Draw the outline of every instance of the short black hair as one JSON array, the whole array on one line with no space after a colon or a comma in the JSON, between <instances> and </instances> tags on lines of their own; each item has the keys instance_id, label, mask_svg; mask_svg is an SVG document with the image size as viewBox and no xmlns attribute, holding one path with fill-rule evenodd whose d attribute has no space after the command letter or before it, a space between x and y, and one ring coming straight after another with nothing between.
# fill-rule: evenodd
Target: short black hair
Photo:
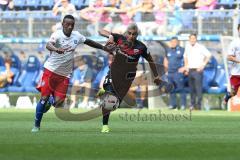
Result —
<instances>
[{"instance_id":1,"label":"short black hair","mask_svg":"<svg viewBox=\"0 0 240 160\"><path fill-rule=\"evenodd\" d=\"M66 19L71 19L75 21L75 18L71 15L66 15L65 17L64 15L63 21Z\"/></svg>"},{"instance_id":2,"label":"short black hair","mask_svg":"<svg viewBox=\"0 0 240 160\"><path fill-rule=\"evenodd\" d=\"M172 36L170 40L178 40L178 37L177 36L173 36L173 38Z\"/></svg>"},{"instance_id":3,"label":"short black hair","mask_svg":"<svg viewBox=\"0 0 240 160\"><path fill-rule=\"evenodd\" d=\"M188 36L191 37L192 36L197 37L197 34L196 33L192 33Z\"/></svg>"}]
</instances>

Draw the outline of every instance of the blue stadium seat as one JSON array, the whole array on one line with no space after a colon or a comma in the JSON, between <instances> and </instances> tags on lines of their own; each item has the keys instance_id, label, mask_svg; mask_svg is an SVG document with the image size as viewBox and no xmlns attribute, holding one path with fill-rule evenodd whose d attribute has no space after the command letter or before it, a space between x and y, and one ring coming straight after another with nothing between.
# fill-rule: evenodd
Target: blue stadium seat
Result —
<instances>
[{"instance_id":1,"label":"blue stadium seat","mask_svg":"<svg viewBox=\"0 0 240 160\"><path fill-rule=\"evenodd\" d=\"M2 56L0 56L0 66L4 66L4 60Z\"/></svg>"},{"instance_id":2,"label":"blue stadium seat","mask_svg":"<svg viewBox=\"0 0 240 160\"><path fill-rule=\"evenodd\" d=\"M209 87L206 92L211 94L215 94L226 93L227 91L227 81L225 72L224 67L223 67L219 65L217 67L217 72L212 84L213 85Z\"/></svg>"},{"instance_id":3,"label":"blue stadium seat","mask_svg":"<svg viewBox=\"0 0 240 160\"><path fill-rule=\"evenodd\" d=\"M26 6L30 8L31 9L39 9L40 1L41 0L26 0Z\"/></svg>"},{"instance_id":4,"label":"blue stadium seat","mask_svg":"<svg viewBox=\"0 0 240 160\"><path fill-rule=\"evenodd\" d=\"M39 60L36 56L32 55L28 57L28 61L27 62L25 70L26 68L26 71L31 72L39 71L41 64Z\"/></svg>"},{"instance_id":5,"label":"blue stadium seat","mask_svg":"<svg viewBox=\"0 0 240 160\"><path fill-rule=\"evenodd\" d=\"M235 0L218 0L217 6L216 9L222 8L222 7L226 9L233 9L234 8Z\"/></svg>"},{"instance_id":6,"label":"blue stadium seat","mask_svg":"<svg viewBox=\"0 0 240 160\"><path fill-rule=\"evenodd\" d=\"M54 0L41 0L39 6L44 8L45 9L51 10L54 4Z\"/></svg>"},{"instance_id":7,"label":"blue stadium seat","mask_svg":"<svg viewBox=\"0 0 240 160\"><path fill-rule=\"evenodd\" d=\"M234 4L234 0L219 0L218 3L219 4L228 5L232 6Z\"/></svg>"},{"instance_id":8,"label":"blue stadium seat","mask_svg":"<svg viewBox=\"0 0 240 160\"><path fill-rule=\"evenodd\" d=\"M12 54L11 57L12 62L12 66L13 68L17 68L17 69L21 70L21 62L18 56L14 54Z\"/></svg>"},{"instance_id":9,"label":"blue stadium seat","mask_svg":"<svg viewBox=\"0 0 240 160\"><path fill-rule=\"evenodd\" d=\"M208 88L211 86L212 86L214 78L215 78L217 71L217 64L218 66L216 59L212 56L209 62L205 68L203 72L203 92L207 92Z\"/></svg>"},{"instance_id":10,"label":"blue stadium seat","mask_svg":"<svg viewBox=\"0 0 240 160\"><path fill-rule=\"evenodd\" d=\"M8 92L8 88L6 87L4 88L0 88L0 93Z\"/></svg>"},{"instance_id":11,"label":"blue stadium seat","mask_svg":"<svg viewBox=\"0 0 240 160\"><path fill-rule=\"evenodd\" d=\"M83 55L82 57L90 68L94 67L92 65L92 57L89 55Z\"/></svg>"},{"instance_id":12,"label":"blue stadium seat","mask_svg":"<svg viewBox=\"0 0 240 160\"><path fill-rule=\"evenodd\" d=\"M71 0L71 2L74 6L75 5L76 8L78 9L82 9L84 5L84 1L86 0Z\"/></svg>"},{"instance_id":13,"label":"blue stadium seat","mask_svg":"<svg viewBox=\"0 0 240 160\"><path fill-rule=\"evenodd\" d=\"M16 10L21 9L23 9L25 6L25 2L27 1L23 0L13 0L14 6L14 7Z\"/></svg>"},{"instance_id":14,"label":"blue stadium seat","mask_svg":"<svg viewBox=\"0 0 240 160\"><path fill-rule=\"evenodd\" d=\"M181 17L181 20L184 27L191 28L193 27L193 23L191 22L193 22L193 18L195 15L195 11L192 11L188 10L190 11L180 12L179 13L179 17Z\"/></svg>"},{"instance_id":15,"label":"blue stadium seat","mask_svg":"<svg viewBox=\"0 0 240 160\"><path fill-rule=\"evenodd\" d=\"M12 68L11 66L11 70L14 74L14 76L13 81L11 85L13 85L17 84L18 79L20 75L20 71L21 72L19 69L15 68Z\"/></svg>"},{"instance_id":16,"label":"blue stadium seat","mask_svg":"<svg viewBox=\"0 0 240 160\"><path fill-rule=\"evenodd\" d=\"M216 101L218 104L218 108L222 108L222 102L223 94L226 94L227 92L227 81L225 73L224 67L223 67L220 65L218 65L217 68L217 70L215 78L214 77L212 84L207 88L209 89L205 90L205 93L210 94L218 95L218 101ZM209 96L210 98L209 94L206 98L206 100L209 101ZM204 105L208 106L208 103L207 101L207 104Z\"/></svg>"},{"instance_id":17,"label":"blue stadium seat","mask_svg":"<svg viewBox=\"0 0 240 160\"><path fill-rule=\"evenodd\" d=\"M88 7L90 3L91 0L84 0L83 5L83 7Z\"/></svg>"},{"instance_id":18,"label":"blue stadium seat","mask_svg":"<svg viewBox=\"0 0 240 160\"><path fill-rule=\"evenodd\" d=\"M16 86L12 86L8 87L8 91L11 92L37 92L37 90L35 88L36 84L36 80L39 74L40 64L40 62L36 56L29 56L26 66L22 72L19 78L18 77L18 82Z\"/></svg>"}]
</instances>

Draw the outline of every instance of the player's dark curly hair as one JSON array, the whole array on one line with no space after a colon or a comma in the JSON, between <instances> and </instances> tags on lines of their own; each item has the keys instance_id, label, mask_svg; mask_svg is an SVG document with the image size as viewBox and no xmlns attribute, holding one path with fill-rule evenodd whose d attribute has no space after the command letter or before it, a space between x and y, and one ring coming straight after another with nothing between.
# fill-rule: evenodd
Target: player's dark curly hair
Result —
<instances>
[{"instance_id":1,"label":"player's dark curly hair","mask_svg":"<svg viewBox=\"0 0 240 160\"><path fill-rule=\"evenodd\" d=\"M66 15L65 17L64 15L63 21L66 19L71 19L75 21L75 18L71 15Z\"/></svg>"}]
</instances>

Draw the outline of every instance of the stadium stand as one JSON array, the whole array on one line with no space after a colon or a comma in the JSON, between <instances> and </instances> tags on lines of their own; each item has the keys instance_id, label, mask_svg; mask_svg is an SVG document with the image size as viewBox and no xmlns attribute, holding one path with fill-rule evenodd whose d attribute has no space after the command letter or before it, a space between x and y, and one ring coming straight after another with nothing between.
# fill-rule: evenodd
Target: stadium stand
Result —
<instances>
[{"instance_id":1,"label":"stadium stand","mask_svg":"<svg viewBox=\"0 0 240 160\"><path fill-rule=\"evenodd\" d=\"M40 0L40 2L39 6L45 10L51 10L54 4L54 1L52 0Z\"/></svg>"},{"instance_id":2,"label":"stadium stand","mask_svg":"<svg viewBox=\"0 0 240 160\"><path fill-rule=\"evenodd\" d=\"M166 29L166 33L171 35L174 34L187 34L193 32L197 32L203 34L212 35L221 33L224 35L231 35L233 32L233 28L232 26L234 22L238 21L238 17L236 15L234 10L222 10L206 11L189 10L185 11L166 12L164 23L160 25L163 27L164 31L162 31L160 36L165 36L164 32ZM35 11L30 11L26 12L18 11L5 11L0 13L2 23L0 27L2 31L1 34L5 37L21 37L25 38L30 37L43 37L45 38L52 33L52 26L61 21L60 15L55 16L52 11L43 11L37 10ZM86 28L91 22L81 20L76 21L76 25L79 31L86 36L90 36L90 34ZM141 13L141 18L142 22L151 22L155 24L154 16L150 13ZM120 19L118 14L111 14L113 21L113 27L119 23ZM99 25L95 25L97 31L97 27L102 24L99 21ZM156 35L155 31L151 34ZM28 19L32 17L31 21ZM152 16L154 18L148 18ZM148 35L152 37L152 35Z\"/></svg>"},{"instance_id":3,"label":"stadium stand","mask_svg":"<svg viewBox=\"0 0 240 160\"><path fill-rule=\"evenodd\" d=\"M216 60L212 55L212 57L207 65L204 70L203 75L203 92L207 92L208 88L213 85L214 78L216 77L217 71L217 65L218 65Z\"/></svg>"},{"instance_id":4,"label":"stadium stand","mask_svg":"<svg viewBox=\"0 0 240 160\"><path fill-rule=\"evenodd\" d=\"M13 20L15 17L15 12L9 11L6 11L2 12L2 19L5 20Z\"/></svg>"},{"instance_id":5,"label":"stadium stand","mask_svg":"<svg viewBox=\"0 0 240 160\"><path fill-rule=\"evenodd\" d=\"M222 65L218 65L217 68L216 74L212 82L212 85L210 86L209 87L206 91L207 93L212 94L218 94L227 92L227 86L226 88L227 84L226 77L224 67Z\"/></svg>"},{"instance_id":6,"label":"stadium stand","mask_svg":"<svg viewBox=\"0 0 240 160\"><path fill-rule=\"evenodd\" d=\"M71 4L75 5L76 9L80 10L81 9L85 7L84 1L86 0L71 0L71 2L70 0Z\"/></svg>"},{"instance_id":7,"label":"stadium stand","mask_svg":"<svg viewBox=\"0 0 240 160\"><path fill-rule=\"evenodd\" d=\"M21 70L21 62L19 58L16 54L12 54L11 57L12 63L12 67L17 69Z\"/></svg>"},{"instance_id":8,"label":"stadium stand","mask_svg":"<svg viewBox=\"0 0 240 160\"><path fill-rule=\"evenodd\" d=\"M222 7L226 9L234 9L236 7L235 3L236 5L236 1L234 0L219 0L218 3L217 8L221 8Z\"/></svg>"},{"instance_id":9,"label":"stadium stand","mask_svg":"<svg viewBox=\"0 0 240 160\"><path fill-rule=\"evenodd\" d=\"M0 56L0 66L4 66L4 60L2 56Z\"/></svg>"},{"instance_id":10,"label":"stadium stand","mask_svg":"<svg viewBox=\"0 0 240 160\"><path fill-rule=\"evenodd\" d=\"M33 56L29 56L26 66L21 73L21 74L18 79L16 84L12 86L9 86L8 89L9 92L37 92L37 90L35 88L36 84L36 80L38 76L40 68L40 62L37 57L32 55Z\"/></svg>"},{"instance_id":11,"label":"stadium stand","mask_svg":"<svg viewBox=\"0 0 240 160\"><path fill-rule=\"evenodd\" d=\"M17 10L21 10L26 9L25 4L25 0L13 0L14 5L14 9Z\"/></svg>"},{"instance_id":12,"label":"stadium stand","mask_svg":"<svg viewBox=\"0 0 240 160\"><path fill-rule=\"evenodd\" d=\"M209 62L205 68L203 72L203 91L204 93L213 94L221 94L226 92L226 86L227 80L226 82L226 77L224 69L221 65L219 65L215 57L212 57ZM185 85L184 89L186 93L189 93L188 78L186 75L185 80ZM177 88L175 88L174 92L177 93L179 93L179 89Z\"/></svg>"},{"instance_id":13,"label":"stadium stand","mask_svg":"<svg viewBox=\"0 0 240 160\"><path fill-rule=\"evenodd\" d=\"M14 10L24 10L28 9L33 10L51 10L54 5L54 0L13 0L14 6ZM222 8L227 9L235 9L240 2L238 1L240 0L218 0L217 4L216 9ZM80 10L88 6L92 2L89 0L69 0L70 2L70 3L74 4L77 9ZM108 4L109 3L104 4L107 6Z\"/></svg>"},{"instance_id":14,"label":"stadium stand","mask_svg":"<svg viewBox=\"0 0 240 160\"><path fill-rule=\"evenodd\" d=\"M40 0L26 0L26 6L31 10L39 10L40 8L39 9L40 5Z\"/></svg>"}]
</instances>

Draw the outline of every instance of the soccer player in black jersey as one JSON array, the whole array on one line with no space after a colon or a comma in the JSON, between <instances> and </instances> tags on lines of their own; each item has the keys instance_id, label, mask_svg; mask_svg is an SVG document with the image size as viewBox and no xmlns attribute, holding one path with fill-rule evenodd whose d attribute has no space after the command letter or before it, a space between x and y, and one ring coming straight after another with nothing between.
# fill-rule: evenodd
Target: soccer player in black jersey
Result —
<instances>
[{"instance_id":1,"label":"soccer player in black jersey","mask_svg":"<svg viewBox=\"0 0 240 160\"><path fill-rule=\"evenodd\" d=\"M134 79L136 74L138 61L141 56L148 61L154 77L153 80L156 85L160 85L165 81L162 81L158 74L157 69L152 57L145 44L138 40L137 39L139 32L138 26L134 23L128 26L125 33L121 35L122 34L111 33L105 30L99 30L100 35L108 38L108 43L107 41L106 47L111 46L113 51L114 56L114 60L111 65L108 74L105 79L103 86L105 91L109 93L113 94L118 98L120 103L124 97L127 93ZM104 133L109 132L108 122L110 113L110 111L103 109L103 123L102 132Z\"/></svg>"}]
</instances>

